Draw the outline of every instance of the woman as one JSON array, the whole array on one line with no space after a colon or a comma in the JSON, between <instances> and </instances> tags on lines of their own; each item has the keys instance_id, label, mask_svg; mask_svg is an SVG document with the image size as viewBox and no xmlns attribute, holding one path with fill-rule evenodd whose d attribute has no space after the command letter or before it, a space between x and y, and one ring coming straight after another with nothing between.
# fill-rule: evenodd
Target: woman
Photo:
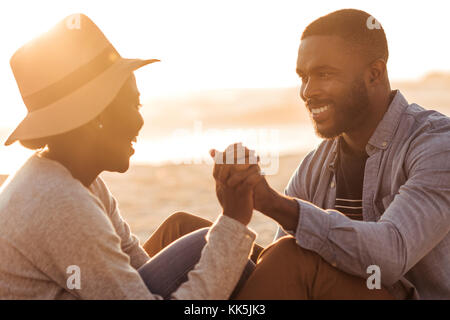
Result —
<instances>
[{"instance_id":1,"label":"woman","mask_svg":"<svg viewBox=\"0 0 450 320\"><path fill-rule=\"evenodd\" d=\"M19 49L11 59L11 66L28 111L27 116L6 141L7 145L17 141L27 148L38 150L22 167L2 185L0 196L0 299L227 299L237 284L246 265L256 235L247 228L253 209L253 187L261 180L255 165L235 176L235 188L219 185L216 193L224 210L210 229L199 230L180 239L167 248L159 252L167 243L161 243L161 233L166 223L144 244L153 258L143 249L120 215L116 201L99 175L103 171L125 172L129 166L129 159L134 151L132 145L143 125L138 92L133 70L158 60L123 59L91 20L83 15L75 15L79 22L77 29L65 19L47 33Z\"/></svg>"}]
</instances>

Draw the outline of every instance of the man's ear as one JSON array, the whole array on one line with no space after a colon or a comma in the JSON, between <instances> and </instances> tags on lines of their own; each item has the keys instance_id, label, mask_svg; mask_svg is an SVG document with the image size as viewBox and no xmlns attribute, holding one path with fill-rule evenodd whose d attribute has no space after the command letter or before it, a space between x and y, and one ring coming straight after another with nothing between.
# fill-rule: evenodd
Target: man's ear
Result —
<instances>
[{"instance_id":1,"label":"man's ear","mask_svg":"<svg viewBox=\"0 0 450 320\"><path fill-rule=\"evenodd\" d=\"M381 83L385 80L386 74L386 63L383 58L379 58L374 61L369 65L368 74L369 85L373 86Z\"/></svg>"}]
</instances>

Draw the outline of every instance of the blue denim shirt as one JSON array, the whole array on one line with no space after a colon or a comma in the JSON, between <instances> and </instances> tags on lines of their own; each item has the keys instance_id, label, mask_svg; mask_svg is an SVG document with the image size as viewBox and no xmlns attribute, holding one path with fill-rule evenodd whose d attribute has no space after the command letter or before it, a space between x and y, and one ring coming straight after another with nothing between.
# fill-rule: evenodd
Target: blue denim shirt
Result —
<instances>
[{"instance_id":1,"label":"blue denim shirt","mask_svg":"<svg viewBox=\"0 0 450 320\"><path fill-rule=\"evenodd\" d=\"M338 154L340 138L325 140L313 151L306 156L291 178L285 191L287 195L298 198L299 208L299 220L295 235L298 244L302 247L316 252L332 265L341 270L366 279L371 275L366 272L369 265L380 266L382 284L397 298L450 299L450 119L442 114L407 102L398 90L389 107L366 146L369 157L366 162L363 187L363 221L352 220L334 209L336 194L335 164ZM277 238L286 233L279 229Z\"/></svg>"}]
</instances>

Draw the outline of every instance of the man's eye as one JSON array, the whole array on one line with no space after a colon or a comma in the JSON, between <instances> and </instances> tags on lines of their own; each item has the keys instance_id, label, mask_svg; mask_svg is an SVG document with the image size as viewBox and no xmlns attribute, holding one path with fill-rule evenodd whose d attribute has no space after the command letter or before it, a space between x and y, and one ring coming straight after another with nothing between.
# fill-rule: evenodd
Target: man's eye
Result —
<instances>
[{"instance_id":1,"label":"man's eye","mask_svg":"<svg viewBox=\"0 0 450 320\"><path fill-rule=\"evenodd\" d=\"M331 73L327 72L320 72L319 75L321 78L329 78L331 75Z\"/></svg>"}]
</instances>

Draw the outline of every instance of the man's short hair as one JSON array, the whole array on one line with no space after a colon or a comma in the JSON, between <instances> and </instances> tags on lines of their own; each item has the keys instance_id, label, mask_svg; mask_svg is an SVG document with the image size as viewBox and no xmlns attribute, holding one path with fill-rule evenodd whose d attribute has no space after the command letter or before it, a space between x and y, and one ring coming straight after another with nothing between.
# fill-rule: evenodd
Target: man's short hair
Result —
<instances>
[{"instance_id":1,"label":"man's short hair","mask_svg":"<svg viewBox=\"0 0 450 320\"><path fill-rule=\"evenodd\" d=\"M345 40L354 48L362 51L368 60L373 61L381 57L386 63L388 59L388 47L385 33L381 25L368 13L360 10L352 9L343 9L328 14L317 19L308 25L305 29L301 37L302 40L310 36L318 35L329 36L338 36Z\"/></svg>"}]
</instances>

